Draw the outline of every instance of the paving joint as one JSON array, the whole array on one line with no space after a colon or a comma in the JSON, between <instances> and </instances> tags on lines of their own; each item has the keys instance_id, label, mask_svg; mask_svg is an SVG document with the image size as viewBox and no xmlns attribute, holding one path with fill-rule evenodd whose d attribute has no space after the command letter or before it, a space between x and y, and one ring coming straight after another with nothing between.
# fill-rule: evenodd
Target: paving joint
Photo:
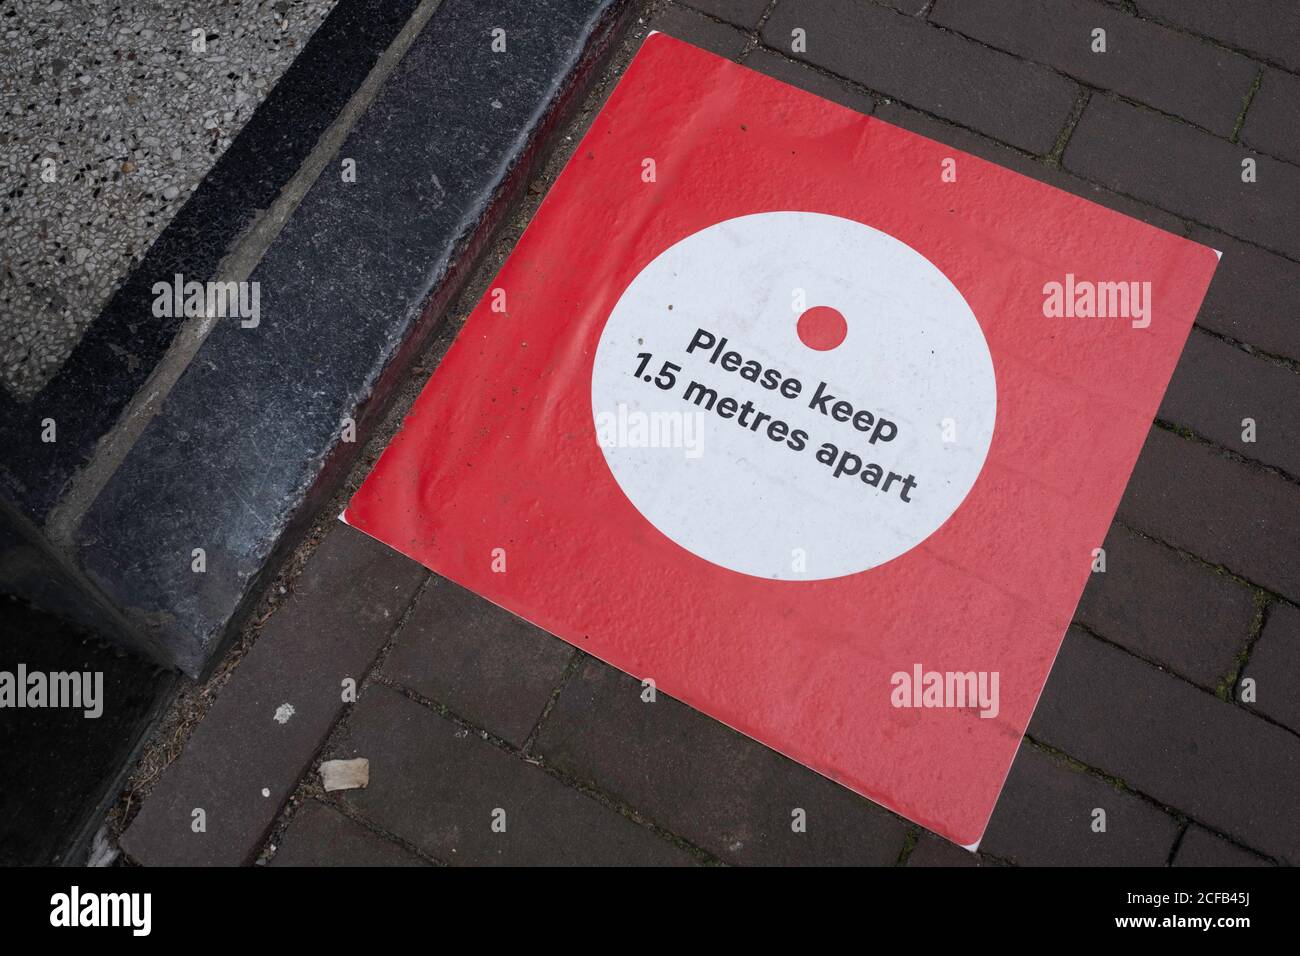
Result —
<instances>
[{"instance_id":1,"label":"paving joint","mask_svg":"<svg viewBox=\"0 0 1300 956\"><path fill-rule=\"evenodd\" d=\"M334 799L323 792L306 797L294 810L292 814L287 814L282 823L278 822L276 832L282 841L284 832L302 806L309 800L313 800L341 814L376 836L403 849L409 853L435 866L442 867L450 867L451 863L387 830L353 807L345 801ZM264 850L259 863L265 865L274 861L275 853L269 853ZM269 839L265 845L269 848L273 843ZM277 853L283 844L275 844Z\"/></svg>"},{"instance_id":2,"label":"paving joint","mask_svg":"<svg viewBox=\"0 0 1300 956\"><path fill-rule=\"evenodd\" d=\"M1175 435L1184 440L1200 446L1210 448L1237 463L1251 468L1259 472L1269 474L1289 484L1300 486L1300 478L1280 467L1250 457L1207 438L1188 426L1182 425L1157 416L1153 421L1153 427Z\"/></svg>"},{"instance_id":3,"label":"paving joint","mask_svg":"<svg viewBox=\"0 0 1300 956\"><path fill-rule=\"evenodd\" d=\"M1198 323L1193 326L1195 331L1218 340L1243 351L1252 356L1282 367L1295 374L1300 375L1300 360L1265 350L1244 341L1206 327Z\"/></svg>"},{"instance_id":4,"label":"paving joint","mask_svg":"<svg viewBox=\"0 0 1300 956\"><path fill-rule=\"evenodd\" d=\"M1173 669L1168 665L1158 660L1137 652L1099 632L1090 626L1077 620L1072 620L1070 627L1086 634L1090 637L1146 664L1160 671L1171 675L1203 692L1214 693L1214 688L1198 683Z\"/></svg>"},{"instance_id":5,"label":"paving joint","mask_svg":"<svg viewBox=\"0 0 1300 956\"><path fill-rule=\"evenodd\" d=\"M1147 208L1157 209L1165 214L1212 232L1222 234L1240 243L1293 263L1300 265L1300 257L1264 245L1256 241L1231 232L1222 227L1216 227L1194 217L1155 205L1148 200L1140 198L1109 185L1096 184L1112 195L1118 196ZM1084 175L1069 168L1063 162L1060 168L1086 182L1092 183Z\"/></svg>"},{"instance_id":6,"label":"paving joint","mask_svg":"<svg viewBox=\"0 0 1300 956\"><path fill-rule=\"evenodd\" d=\"M900 849L897 859L893 865L896 867L901 867L906 866L908 860L919 842L922 832L920 828L914 825L912 825L907 828L903 845Z\"/></svg>"},{"instance_id":7,"label":"paving joint","mask_svg":"<svg viewBox=\"0 0 1300 956\"><path fill-rule=\"evenodd\" d=\"M1228 673L1215 689L1216 696L1239 706L1245 706L1239 695L1239 683L1266 625L1273 603L1261 592L1254 592L1255 610L1247 637L1236 658L1234 669ZM1299 736L1300 734L1262 714L1258 715L1281 728Z\"/></svg>"},{"instance_id":8,"label":"paving joint","mask_svg":"<svg viewBox=\"0 0 1300 956\"><path fill-rule=\"evenodd\" d=\"M590 655L575 647L559 679L553 689L541 713L526 737L520 750L527 755L533 755L536 742L545 723L572 677Z\"/></svg>"},{"instance_id":9,"label":"paving joint","mask_svg":"<svg viewBox=\"0 0 1300 956\"><path fill-rule=\"evenodd\" d=\"M1050 756L1066 763L1077 771L1085 773L1108 784L1115 789L1128 795L1138 798L1166 815L1183 822L1191 822L1239 848L1257 856L1261 856L1275 863L1275 859L1265 852L1247 845L1218 829L1177 808L1170 806L1142 791L1132 787L1120 778L1072 757L1066 752L1026 734L1024 740Z\"/></svg>"},{"instance_id":10,"label":"paving joint","mask_svg":"<svg viewBox=\"0 0 1300 956\"><path fill-rule=\"evenodd\" d=\"M1068 145L1070 139L1094 92L1093 88L1080 84L1080 89L1071 110L1051 151L1043 160L1046 165L1057 168L1061 167L1061 159Z\"/></svg>"},{"instance_id":11,"label":"paving joint","mask_svg":"<svg viewBox=\"0 0 1300 956\"><path fill-rule=\"evenodd\" d=\"M1262 66L1257 72L1251 85L1244 96L1240 112L1236 119L1229 141L1233 143L1238 143L1241 132L1246 120L1249 109L1260 87L1265 70Z\"/></svg>"},{"instance_id":12,"label":"paving joint","mask_svg":"<svg viewBox=\"0 0 1300 956\"><path fill-rule=\"evenodd\" d=\"M1181 826L1171 846L1165 862L1165 867L1172 867L1188 831L1191 825L1190 821L1184 821Z\"/></svg>"},{"instance_id":13,"label":"paving joint","mask_svg":"<svg viewBox=\"0 0 1300 956\"><path fill-rule=\"evenodd\" d=\"M759 41L754 48L746 50L739 61L742 66L753 52L760 51L778 56L786 62L804 69L872 100L877 109L886 98L878 92L869 88L858 82L832 72L810 61L797 59L779 48L770 46L762 42L760 33ZM936 116L931 118L940 119Z\"/></svg>"},{"instance_id":14,"label":"paving joint","mask_svg":"<svg viewBox=\"0 0 1300 956\"><path fill-rule=\"evenodd\" d=\"M1191 37L1228 52L1234 53L1282 72L1299 76L1295 70L1284 65L1261 52L1252 51L1243 47L1235 46L1218 38L1197 32L1181 25L1149 14L1144 14L1136 5L1135 0L1122 0L1127 4L1132 4L1132 9L1128 11L1139 20L1155 24L1180 34Z\"/></svg>"},{"instance_id":15,"label":"paving joint","mask_svg":"<svg viewBox=\"0 0 1300 956\"><path fill-rule=\"evenodd\" d=\"M1209 561L1188 550L1172 544L1150 533L1131 525L1117 517L1112 523L1140 537L1160 545L1175 553L1187 558L1208 569L1222 575L1256 592L1266 595L1275 603L1285 604L1300 609L1300 605L1281 594L1257 583L1222 564Z\"/></svg>"},{"instance_id":16,"label":"paving joint","mask_svg":"<svg viewBox=\"0 0 1300 956\"><path fill-rule=\"evenodd\" d=\"M1096 640L1113 648L1185 683L1199 691L1211 694L1221 701L1245 712L1254 718L1272 725L1294 737L1300 738L1300 733L1240 701L1232 690L1236 677L1240 676L1240 667L1229 680L1222 681L1216 687L1209 687L1198 683L1166 664L1138 653L1123 644L1118 643L1084 624L1073 620L1070 627L1080 630ZM1239 653L1242 668L1246 659L1240 655L1248 655L1261 635L1264 623L1263 608L1258 605L1246 640L1246 644ZM1261 596L1257 593L1254 598L1259 601Z\"/></svg>"}]
</instances>

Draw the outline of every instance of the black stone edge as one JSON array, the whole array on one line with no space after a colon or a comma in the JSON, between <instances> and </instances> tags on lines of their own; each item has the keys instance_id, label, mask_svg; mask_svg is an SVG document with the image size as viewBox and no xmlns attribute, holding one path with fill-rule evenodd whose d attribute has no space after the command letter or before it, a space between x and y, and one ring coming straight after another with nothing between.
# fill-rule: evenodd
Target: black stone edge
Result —
<instances>
[{"instance_id":1,"label":"black stone edge","mask_svg":"<svg viewBox=\"0 0 1300 956\"><path fill-rule=\"evenodd\" d=\"M106 818L122 792L155 733L164 723L169 714L173 698L180 687L181 677L174 673L162 675L152 691L153 701L147 712L136 722L130 733L130 741L125 758L120 761L115 772L101 782L97 789L98 797L82 809L77 822L65 842L59 858L59 866L84 867L94 847L95 839Z\"/></svg>"},{"instance_id":2,"label":"black stone edge","mask_svg":"<svg viewBox=\"0 0 1300 956\"><path fill-rule=\"evenodd\" d=\"M35 525L42 526L74 475L87 461L162 359L184 320L154 318L152 284L177 273L203 282L214 277L221 260L288 183L419 5L420 0L339 0L234 140L90 326L65 363L36 395L22 403L0 388L0 494ZM42 419L56 420L59 441L46 444L39 439Z\"/></svg>"},{"instance_id":3,"label":"black stone edge","mask_svg":"<svg viewBox=\"0 0 1300 956\"><path fill-rule=\"evenodd\" d=\"M212 617L211 608L189 617L179 604L165 609L169 622L157 626L159 608L149 612L124 606L136 587L127 580L102 580L103 586L117 593L133 626L127 643L149 657L201 680L210 674L250 613L266 579L273 574L354 464L372 429L381 421L414 359L427 345L444 316L522 194L530 175L547 153L553 136L562 128L615 45L636 5L632 0L597 0L580 49L556 72L539 72L538 82L551 90L512 151L497 162L482 192L481 204L463 219L463 227L442 246L430 249L430 263L441 260L435 280L400 308L409 317L395 346L355 386L356 442L342 442L336 430L331 441L297 466L302 480L288 501L261 501L271 529L255 553L245 555L247 566L219 572L209 560L208 577L216 573L226 579L221 585L233 595L229 609ZM75 533L76 561L82 571L101 536L87 527L106 515L113 524L123 515L103 494ZM445 0L421 33L440 30L439 16L445 12L452 24L459 18L454 0ZM312 205L309 196L285 225L277 244L308 231L293 221ZM150 467L139 444L123 466ZM211 492L206 486L190 488L196 503ZM175 411L168 408L153 426L175 419ZM400 62L386 84L402 83ZM225 346L210 340L203 346L218 355ZM383 90L369 109L383 108ZM113 559L99 569L111 572ZM349 144L342 144L338 154L346 155ZM276 251L274 243L262 263ZM157 540L160 553L167 543ZM194 362L204 361L202 350Z\"/></svg>"}]
</instances>

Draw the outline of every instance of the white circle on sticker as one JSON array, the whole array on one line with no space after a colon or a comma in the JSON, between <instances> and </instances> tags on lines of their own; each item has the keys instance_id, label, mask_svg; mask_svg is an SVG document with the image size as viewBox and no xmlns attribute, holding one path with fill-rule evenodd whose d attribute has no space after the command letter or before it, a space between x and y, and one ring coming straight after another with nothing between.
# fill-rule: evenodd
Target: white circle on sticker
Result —
<instances>
[{"instance_id":1,"label":"white circle on sticker","mask_svg":"<svg viewBox=\"0 0 1300 956\"><path fill-rule=\"evenodd\" d=\"M597 344L592 377L592 409L597 441L620 489L645 519L673 542L703 560L743 574L777 580L822 580L867 571L912 550L940 528L962 504L983 468L996 421L996 388L992 358L978 320L952 281L918 251L880 230L841 217L807 212L771 212L733 218L706 228L665 249L634 278L613 308Z\"/></svg>"}]
</instances>

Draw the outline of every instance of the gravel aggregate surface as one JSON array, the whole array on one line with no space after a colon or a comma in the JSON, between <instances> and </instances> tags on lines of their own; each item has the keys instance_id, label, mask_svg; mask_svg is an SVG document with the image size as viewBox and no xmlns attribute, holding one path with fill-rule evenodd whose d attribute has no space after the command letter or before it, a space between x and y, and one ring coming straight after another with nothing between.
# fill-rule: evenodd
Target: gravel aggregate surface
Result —
<instances>
[{"instance_id":1,"label":"gravel aggregate surface","mask_svg":"<svg viewBox=\"0 0 1300 956\"><path fill-rule=\"evenodd\" d=\"M0 385L22 401L35 394L67 358L84 331L230 143L338 0L0 0Z\"/></svg>"}]
</instances>

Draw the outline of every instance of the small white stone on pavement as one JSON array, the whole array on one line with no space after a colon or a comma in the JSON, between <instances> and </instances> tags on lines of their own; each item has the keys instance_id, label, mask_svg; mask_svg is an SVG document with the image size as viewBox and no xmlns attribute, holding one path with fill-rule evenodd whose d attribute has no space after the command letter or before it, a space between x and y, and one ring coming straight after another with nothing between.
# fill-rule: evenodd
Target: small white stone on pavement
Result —
<instances>
[{"instance_id":1,"label":"small white stone on pavement","mask_svg":"<svg viewBox=\"0 0 1300 956\"><path fill-rule=\"evenodd\" d=\"M324 791L348 790L367 787L369 779L369 762L367 758L356 758L347 760L330 760L322 762L320 770Z\"/></svg>"}]
</instances>

